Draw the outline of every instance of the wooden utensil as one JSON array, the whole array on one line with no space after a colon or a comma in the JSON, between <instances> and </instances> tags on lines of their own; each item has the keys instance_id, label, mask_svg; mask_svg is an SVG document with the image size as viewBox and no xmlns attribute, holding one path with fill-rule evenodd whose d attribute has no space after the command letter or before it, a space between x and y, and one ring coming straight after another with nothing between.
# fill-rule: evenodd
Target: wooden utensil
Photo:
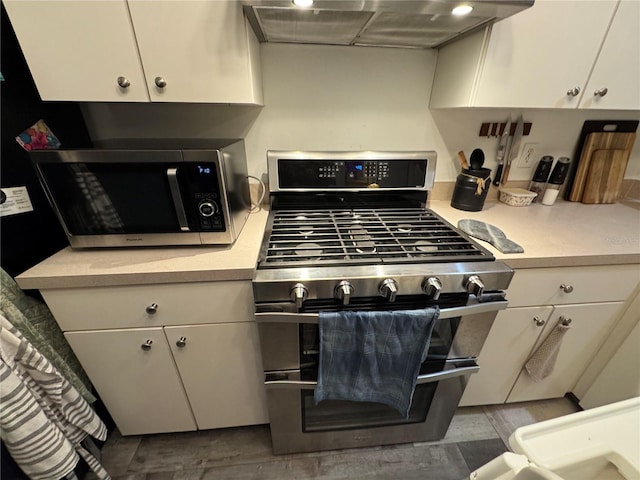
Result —
<instances>
[{"instance_id":1,"label":"wooden utensil","mask_svg":"<svg viewBox=\"0 0 640 480\"><path fill-rule=\"evenodd\" d=\"M591 157L589 171L586 179L581 202L587 204L615 203L619 196L624 175L630 154L630 150L624 150L617 149L613 150L598 150L594 151Z\"/></svg>"},{"instance_id":2,"label":"wooden utensil","mask_svg":"<svg viewBox=\"0 0 640 480\"><path fill-rule=\"evenodd\" d=\"M578 164L569 200L572 201L582 201L587 177L589 171L593 153L599 150L622 150L630 152L635 141L636 133L597 132L589 134L586 138Z\"/></svg>"}]
</instances>

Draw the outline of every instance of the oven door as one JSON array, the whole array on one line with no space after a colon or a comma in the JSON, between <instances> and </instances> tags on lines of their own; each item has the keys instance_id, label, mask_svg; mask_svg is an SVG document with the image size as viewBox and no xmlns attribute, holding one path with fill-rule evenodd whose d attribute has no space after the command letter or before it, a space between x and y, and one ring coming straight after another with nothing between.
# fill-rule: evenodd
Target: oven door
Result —
<instances>
[{"instance_id":1,"label":"oven door","mask_svg":"<svg viewBox=\"0 0 640 480\"><path fill-rule=\"evenodd\" d=\"M317 313L284 313L262 312L259 304L256 317L259 324L274 453L278 454L421 441L437 440L444 437L471 374L479 370L476 359L498 311L507 307L506 300L442 309L434 330L427 357L420 370L409 416L405 418L392 408L375 403L340 401L323 401L316 405L313 396L317 374Z\"/></svg>"}]
</instances>

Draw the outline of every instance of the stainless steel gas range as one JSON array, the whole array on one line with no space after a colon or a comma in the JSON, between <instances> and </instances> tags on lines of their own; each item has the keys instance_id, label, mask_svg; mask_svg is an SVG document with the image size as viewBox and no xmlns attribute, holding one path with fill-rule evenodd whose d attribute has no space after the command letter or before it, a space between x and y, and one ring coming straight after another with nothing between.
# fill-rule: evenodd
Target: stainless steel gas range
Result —
<instances>
[{"instance_id":1,"label":"stainless steel gas range","mask_svg":"<svg viewBox=\"0 0 640 480\"><path fill-rule=\"evenodd\" d=\"M444 437L470 375L480 370L476 360L498 311L507 307L506 292L514 272L434 212L425 208L428 192L433 187L436 152L325 152L269 151L268 158L271 209L253 283L261 343L274 453L287 453L434 440ZM420 369L408 416L380 403L337 400L313 401L318 378L320 343L318 320L320 312L413 310L438 306L439 312L425 358Z\"/></svg>"}]
</instances>

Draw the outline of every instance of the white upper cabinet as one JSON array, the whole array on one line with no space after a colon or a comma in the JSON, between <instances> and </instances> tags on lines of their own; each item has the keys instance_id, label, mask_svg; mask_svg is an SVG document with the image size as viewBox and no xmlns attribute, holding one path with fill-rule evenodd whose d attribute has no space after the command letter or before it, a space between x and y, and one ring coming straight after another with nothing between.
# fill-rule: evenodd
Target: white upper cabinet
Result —
<instances>
[{"instance_id":1,"label":"white upper cabinet","mask_svg":"<svg viewBox=\"0 0 640 480\"><path fill-rule=\"evenodd\" d=\"M140 102L148 102L149 98L126 3L125 1L58 1L2 0L5 6L39 93L43 100L63 101L70 100ZM129 86L125 88L118 85L119 77L121 84Z\"/></svg>"},{"instance_id":2,"label":"white upper cabinet","mask_svg":"<svg viewBox=\"0 0 640 480\"><path fill-rule=\"evenodd\" d=\"M583 2L572 1L536 0L534 6L514 16L494 24L490 32L479 32L441 49L439 53L430 106L434 108L460 107L583 108L638 109L639 28L640 20L637 0L603 0ZM593 99L595 89L608 88L607 95ZM597 75L597 87L592 87Z\"/></svg>"},{"instance_id":3,"label":"white upper cabinet","mask_svg":"<svg viewBox=\"0 0 640 480\"><path fill-rule=\"evenodd\" d=\"M240 2L208 0L46 0L3 0L37 87L43 100L153 102L233 103L262 104L262 97L259 46L244 17Z\"/></svg>"}]
</instances>

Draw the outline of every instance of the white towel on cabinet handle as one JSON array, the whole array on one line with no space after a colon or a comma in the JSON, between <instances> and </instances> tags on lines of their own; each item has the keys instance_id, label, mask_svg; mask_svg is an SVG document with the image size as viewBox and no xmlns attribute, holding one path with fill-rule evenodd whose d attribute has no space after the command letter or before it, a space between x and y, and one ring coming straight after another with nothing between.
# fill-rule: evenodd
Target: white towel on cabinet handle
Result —
<instances>
[{"instance_id":1,"label":"white towel on cabinet handle","mask_svg":"<svg viewBox=\"0 0 640 480\"><path fill-rule=\"evenodd\" d=\"M552 373L557 359L563 338L566 333L570 328L571 320L561 316L553 330L532 355L525 364L525 368L534 382L540 382Z\"/></svg>"}]
</instances>

